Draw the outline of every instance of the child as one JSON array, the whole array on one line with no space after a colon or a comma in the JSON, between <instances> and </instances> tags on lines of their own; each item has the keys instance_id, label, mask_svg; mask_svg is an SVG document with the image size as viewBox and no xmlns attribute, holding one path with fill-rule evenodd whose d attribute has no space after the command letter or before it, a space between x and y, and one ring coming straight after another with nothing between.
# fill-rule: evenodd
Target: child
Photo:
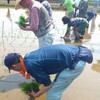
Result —
<instances>
[{"instance_id":1,"label":"child","mask_svg":"<svg viewBox=\"0 0 100 100\"><path fill-rule=\"evenodd\" d=\"M82 36L83 36L85 32L85 28L88 28L89 24L87 20L84 18L73 18L71 19L66 16L65 15L62 19L62 20L64 24L68 24L68 27L73 27L73 32L75 36L75 42L81 42ZM68 34L65 34L65 38L67 35ZM68 29L66 29L70 31L69 32L71 31Z\"/></svg>"}]
</instances>

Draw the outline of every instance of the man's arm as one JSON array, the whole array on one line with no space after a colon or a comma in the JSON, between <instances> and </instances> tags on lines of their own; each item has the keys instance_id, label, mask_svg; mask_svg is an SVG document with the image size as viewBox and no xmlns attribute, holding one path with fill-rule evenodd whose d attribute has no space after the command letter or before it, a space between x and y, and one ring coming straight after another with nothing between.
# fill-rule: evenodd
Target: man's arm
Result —
<instances>
[{"instance_id":1,"label":"man's arm","mask_svg":"<svg viewBox=\"0 0 100 100\"><path fill-rule=\"evenodd\" d=\"M24 27L20 25L19 24L20 29L24 30L25 31L32 31L33 29L32 30L30 26L28 26Z\"/></svg>"},{"instance_id":2,"label":"man's arm","mask_svg":"<svg viewBox=\"0 0 100 100\"><path fill-rule=\"evenodd\" d=\"M63 0L65 1L59 5L62 6L59 8L63 9L66 9L67 7L68 1L67 0Z\"/></svg>"},{"instance_id":3,"label":"man's arm","mask_svg":"<svg viewBox=\"0 0 100 100\"><path fill-rule=\"evenodd\" d=\"M20 25L19 26L22 30L29 31L33 31L34 32L38 30L39 20L39 9L35 8L31 10L33 11L29 12L31 13L29 17L30 17L30 25L25 27L24 27Z\"/></svg>"}]
</instances>

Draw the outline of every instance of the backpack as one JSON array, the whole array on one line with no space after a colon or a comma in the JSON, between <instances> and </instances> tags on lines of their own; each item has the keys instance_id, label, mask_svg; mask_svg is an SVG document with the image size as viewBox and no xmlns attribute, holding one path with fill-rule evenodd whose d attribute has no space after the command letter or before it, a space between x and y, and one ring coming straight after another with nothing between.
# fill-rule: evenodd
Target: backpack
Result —
<instances>
[{"instance_id":1,"label":"backpack","mask_svg":"<svg viewBox=\"0 0 100 100\"><path fill-rule=\"evenodd\" d=\"M81 60L87 62L88 63L92 63L93 59L93 56L91 50L90 50L87 48L83 46L77 46L79 47L79 51L78 58L77 60Z\"/></svg>"}]
</instances>

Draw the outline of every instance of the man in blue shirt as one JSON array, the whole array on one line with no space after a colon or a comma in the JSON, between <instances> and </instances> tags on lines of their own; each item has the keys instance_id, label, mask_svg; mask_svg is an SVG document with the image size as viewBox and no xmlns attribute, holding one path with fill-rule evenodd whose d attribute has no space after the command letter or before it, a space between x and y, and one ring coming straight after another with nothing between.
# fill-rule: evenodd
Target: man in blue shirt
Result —
<instances>
[{"instance_id":1,"label":"man in blue shirt","mask_svg":"<svg viewBox=\"0 0 100 100\"><path fill-rule=\"evenodd\" d=\"M52 45L46 46L31 52L27 54L26 54L24 58L22 58L22 56L16 53L11 53L6 56L4 60L4 63L6 67L8 67L9 70L12 69L19 72L19 71L23 70L23 64L21 63L24 63L24 70L28 73L33 77L35 78L38 83L43 84L43 88L42 88L36 93L32 90L29 94L33 96L35 98L41 95L46 92L46 100L61 100L61 98L62 94L67 87L71 84L73 80L79 76L83 70L85 66L86 62L91 63L93 59L93 57L91 51L85 47L81 46L78 46L66 44L58 44L56 45ZM54 81L52 82L49 75L52 75L50 74L55 74L57 75Z\"/></svg>"}]
</instances>

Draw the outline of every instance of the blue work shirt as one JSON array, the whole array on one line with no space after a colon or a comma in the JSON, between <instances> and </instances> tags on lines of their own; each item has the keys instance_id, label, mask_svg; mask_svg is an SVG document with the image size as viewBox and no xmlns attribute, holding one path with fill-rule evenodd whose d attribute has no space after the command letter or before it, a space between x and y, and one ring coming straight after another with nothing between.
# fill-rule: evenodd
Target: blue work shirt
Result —
<instances>
[{"instance_id":1,"label":"blue work shirt","mask_svg":"<svg viewBox=\"0 0 100 100\"><path fill-rule=\"evenodd\" d=\"M62 71L63 69L67 68L71 68L74 63L74 58L75 60L79 52L79 47L77 46L65 44L59 44L57 45L52 45L43 47L35 51L33 51L28 54L26 54L26 56L24 58L24 62L26 66L27 72L36 79L37 82L45 85L46 86L50 85L51 83L51 81L49 75L52 74L56 74Z\"/></svg>"}]
</instances>

